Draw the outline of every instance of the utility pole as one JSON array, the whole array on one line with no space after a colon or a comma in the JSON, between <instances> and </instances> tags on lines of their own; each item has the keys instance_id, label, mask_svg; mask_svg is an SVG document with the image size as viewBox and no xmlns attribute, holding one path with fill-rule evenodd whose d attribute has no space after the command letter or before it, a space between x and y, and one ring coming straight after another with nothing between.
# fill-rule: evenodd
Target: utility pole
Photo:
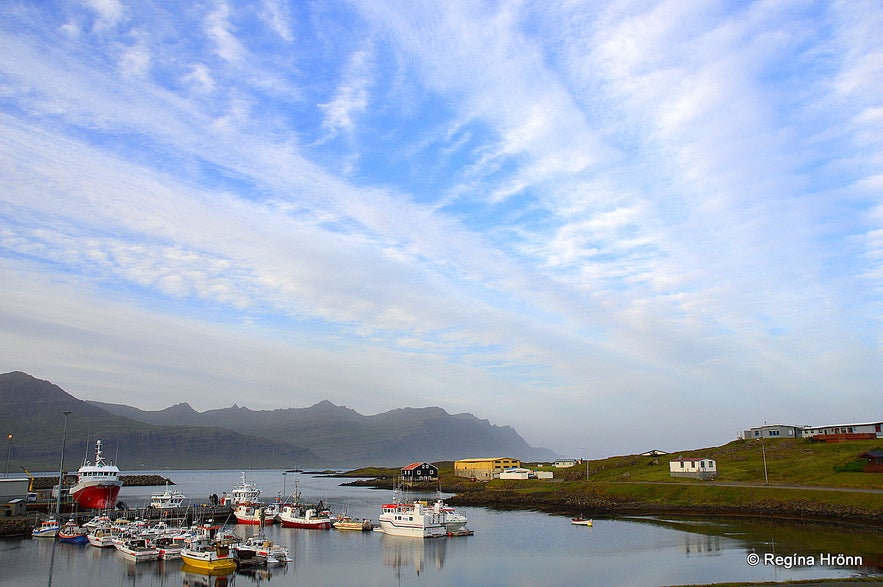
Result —
<instances>
[{"instance_id":1,"label":"utility pole","mask_svg":"<svg viewBox=\"0 0 883 587\"><path fill-rule=\"evenodd\" d=\"M765 485L769 485L768 477L767 464L765 454L765 445L761 436L760 441L762 448L763 463L764 471Z\"/></svg>"},{"instance_id":2,"label":"utility pole","mask_svg":"<svg viewBox=\"0 0 883 587\"><path fill-rule=\"evenodd\" d=\"M12 444L13 439L13 435L11 432L8 436L8 445L6 463L5 478L8 478L9 472L9 466Z\"/></svg>"}]
</instances>

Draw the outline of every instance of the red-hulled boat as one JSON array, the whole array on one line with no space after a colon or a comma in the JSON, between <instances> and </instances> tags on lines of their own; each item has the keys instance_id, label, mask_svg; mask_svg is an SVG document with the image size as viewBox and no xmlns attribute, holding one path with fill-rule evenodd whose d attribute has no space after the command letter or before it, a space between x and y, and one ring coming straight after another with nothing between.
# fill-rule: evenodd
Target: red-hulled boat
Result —
<instances>
[{"instance_id":1,"label":"red-hulled boat","mask_svg":"<svg viewBox=\"0 0 883 587\"><path fill-rule=\"evenodd\" d=\"M93 465L87 459L78 470L78 476L76 484L70 490L70 494L82 509L105 509L114 507L122 484L117 467L104 461L101 449L101 440L97 440L96 444L95 461Z\"/></svg>"}]
</instances>

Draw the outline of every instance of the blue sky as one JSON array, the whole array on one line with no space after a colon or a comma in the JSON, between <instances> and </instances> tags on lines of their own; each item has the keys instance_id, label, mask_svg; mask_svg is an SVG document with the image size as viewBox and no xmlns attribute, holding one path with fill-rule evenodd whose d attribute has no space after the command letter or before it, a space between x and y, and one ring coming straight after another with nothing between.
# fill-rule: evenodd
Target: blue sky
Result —
<instances>
[{"instance_id":1,"label":"blue sky","mask_svg":"<svg viewBox=\"0 0 883 587\"><path fill-rule=\"evenodd\" d=\"M875 2L441 2L213 1L182 3L106 0L31 3L11 0L0 8L0 371L21 370L58 384L77 397L158 409L186 400L198 411L238 404L254 409L301 407L326 399L368 415L404 406L438 406L515 427L529 443L572 456L621 454L654 448L673 451L727 442L743 429L763 423L816 424L877 420L883 363L883 6Z\"/></svg>"}]
</instances>

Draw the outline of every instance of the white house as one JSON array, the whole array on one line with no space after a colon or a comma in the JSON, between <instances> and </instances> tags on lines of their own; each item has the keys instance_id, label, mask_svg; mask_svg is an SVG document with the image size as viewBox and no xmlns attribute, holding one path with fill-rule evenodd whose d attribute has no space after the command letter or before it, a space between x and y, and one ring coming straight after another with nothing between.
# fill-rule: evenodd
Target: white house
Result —
<instances>
[{"instance_id":1,"label":"white house","mask_svg":"<svg viewBox=\"0 0 883 587\"><path fill-rule=\"evenodd\" d=\"M843 424L839 424L816 426L805 426L802 431L802 436L807 437L811 437L838 434L860 434L867 435L871 438L883 438L883 422L879 421L874 422Z\"/></svg>"},{"instance_id":2,"label":"white house","mask_svg":"<svg viewBox=\"0 0 883 587\"><path fill-rule=\"evenodd\" d=\"M572 467L579 463L580 461L576 459L557 459L554 463L554 467L559 468L567 468Z\"/></svg>"},{"instance_id":3,"label":"white house","mask_svg":"<svg viewBox=\"0 0 883 587\"><path fill-rule=\"evenodd\" d=\"M680 457L670 462L670 476L675 477L688 477L702 479L712 479L717 475L716 463L713 459L705 458L686 458Z\"/></svg>"}]
</instances>

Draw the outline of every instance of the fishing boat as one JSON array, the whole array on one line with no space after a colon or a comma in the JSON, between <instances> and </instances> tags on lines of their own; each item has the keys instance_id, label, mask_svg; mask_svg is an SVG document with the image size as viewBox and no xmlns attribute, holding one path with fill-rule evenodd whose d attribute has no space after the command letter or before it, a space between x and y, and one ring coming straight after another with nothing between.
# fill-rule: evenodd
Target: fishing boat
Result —
<instances>
[{"instance_id":1,"label":"fishing boat","mask_svg":"<svg viewBox=\"0 0 883 587\"><path fill-rule=\"evenodd\" d=\"M331 513L329 510L306 507L301 504L285 504L282 508L278 516L279 522L283 527L307 529L330 529L332 526Z\"/></svg>"},{"instance_id":2,"label":"fishing boat","mask_svg":"<svg viewBox=\"0 0 883 587\"><path fill-rule=\"evenodd\" d=\"M60 542L83 544L88 543L87 530L76 523L75 519L71 519L58 528L56 536Z\"/></svg>"},{"instance_id":3,"label":"fishing boat","mask_svg":"<svg viewBox=\"0 0 883 587\"><path fill-rule=\"evenodd\" d=\"M100 548L114 547L113 536L110 524L105 525L98 525L87 528L87 539L90 545Z\"/></svg>"},{"instance_id":4,"label":"fishing boat","mask_svg":"<svg viewBox=\"0 0 883 587\"><path fill-rule=\"evenodd\" d=\"M448 535L472 534L472 532L465 527L469 519L463 514L457 511L452 507L446 504L440 497L433 505L434 511L445 514L444 521L446 530Z\"/></svg>"},{"instance_id":5,"label":"fishing boat","mask_svg":"<svg viewBox=\"0 0 883 587\"><path fill-rule=\"evenodd\" d=\"M408 503L397 501L381 505L382 512L379 518L380 530L388 535L421 538L430 538L447 536L448 532L446 525L446 514L437 510L433 507L427 507L424 502L417 501Z\"/></svg>"},{"instance_id":6,"label":"fishing boat","mask_svg":"<svg viewBox=\"0 0 883 587\"><path fill-rule=\"evenodd\" d=\"M592 526L593 524L592 519L587 519L580 517L571 518L571 524L575 525Z\"/></svg>"},{"instance_id":7,"label":"fishing boat","mask_svg":"<svg viewBox=\"0 0 883 587\"><path fill-rule=\"evenodd\" d=\"M358 531L369 531L373 530L373 522L369 519L356 519L347 515L343 515L337 517L332 523L332 527L337 530Z\"/></svg>"},{"instance_id":8,"label":"fishing boat","mask_svg":"<svg viewBox=\"0 0 883 587\"><path fill-rule=\"evenodd\" d=\"M119 468L111 464L106 463L102 455L101 440L97 440L96 445L94 465L85 459L82 465L77 471L77 481L70 490L70 494L80 507L86 509L107 509L116 506L116 500L123 483L119 476Z\"/></svg>"},{"instance_id":9,"label":"fishing boat","mask_svg":"<svg viewBox=\"0 0 883 587\"><path fill-rule=\"evenodd\" d=\"M263 560L264 564L286 564L293 561L286 546L275 543L262 534L257 534L248 538L241 544L236 547L238 548L251 549L259 559Z\"/></svg>"},{"instance_id":10,"label":"fishing boat","mask_svg":"<svg viewBox=\"0 0 883 587\"><path fill-rule=\"evenodd\" d=\"M193 568L218 572L235 571L237 564L234 558L232 558L229 544L212 539L203 537L191 541L182 549L180 555L185 565Z\"/></svg>"},{"instance_id":11,"label":"fishing boat","mask_svg":"<svg viewBox=\"0 0 883 587\"><path fill-rule=\"evenodd\" d=\"M48 518L48 519L41 521L40 525L36 527L32 530L32 538L55 538L59 528L59 522L53 517Z\"/></svg>"},{"instance_id":12,"label":"fishing boat","mask_svg":"<svg viewBox=\"0 0 883 587\"><path fill-rule=\"evenodd\" d=\"M181 507L186 497L184 494L177 490L170 490L168 481L163 492L155 492L151 495L150 506L151 508L162 509L171 509Z\"/></svg>"},{"instance_id":13,"label":"fishing boat","mask_svg":"<svg viewBox=\"0 0 883 587\"><path fill-rule=\"evenodd\" d=\"M238 524L255 525L270 525L274 523L275 519L274 515L268 514L265 510L265 505L258 502L248 502L238 504L234 507L233 514Z\"/></svg>"},{"instance_id":14,"label":"fishing boat","mask_svg":"<svg viewBox=\"0 0 883 587\"><path fill-rule=\"evenodd\" d=\"M155 548L157 549L158 559L163 560L180 559L185 543L183 539L176 536L160 536L152 541Z\"/></svg>"},{"instance_id":15,"label":"fishing boat","mask_svg":"<svg viewBox=\"0 0 883 587\"><path fill-rule=\"evenodd\" d=\"M132 538L127 540L114 542L114 545L125 559L136 563L140 562L158 560L158 550L146 538Z\"/></svg>"},{"instance_id":16,"label":"fishing boat","mask_svg":"<svg viewBox=\"0 0 883 587\"><path fill-rule=\"evenodd\" d=\"M332 529L332 512L325 507L322 500L315 506L302 504L301 495L296 485L291 502L282 505L277 516L278 521L283 527L307 529Z\"/></svg>"},{"instance_id":17,"label":"fishing boat","mask_svg":"<svg viewBox=\"0 0 883 587\"><path fill-rule=\"evenodd\" d=\"M243 503L253 503L257 502L262 491L256 485L255 481L250 482L246 480L246 473L242 471L240 484L234 486L233 491L229 495L225 493L221 501L222 505L233 506Z\"/></svg>"}]
</instances>

